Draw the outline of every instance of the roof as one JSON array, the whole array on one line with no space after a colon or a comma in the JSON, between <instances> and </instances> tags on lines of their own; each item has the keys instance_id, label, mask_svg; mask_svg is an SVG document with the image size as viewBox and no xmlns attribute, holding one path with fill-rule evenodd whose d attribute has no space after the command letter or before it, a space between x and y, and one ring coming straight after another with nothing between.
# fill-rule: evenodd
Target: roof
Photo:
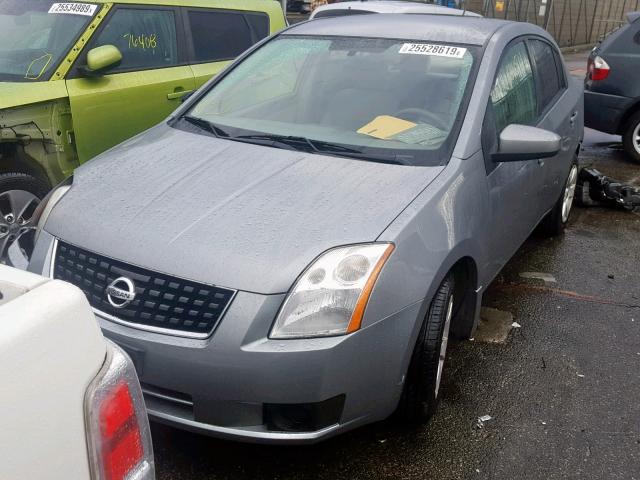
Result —
<instances>
[{"instance_id":1,"label":"roof","mask_svg":"<svg viewBox=\"0 0 640 480\"><path fill-rule=\"evenodd\" d=\"M459 16L465 13L463 10L430 4L423 4L415 2L407 1L377 0L361 0L336 3L322 6L316 9L312 14L311 18L315 17L318 13L335 10L355 10L376 13L393 13L416 14L452 15ZM466 15L475 16L479 16L478 14L470 12L466 12Z\"/></svg>"},{"instance_id":2,"label":"roof","mask_svg":"<svg viewBox=\"0 0 640 480\"><path fill-rule=\"evenodd\" d=\"M627 19L629 23L633 23L639 19L640 17L640 12L629 12L627 15Z\"/></svg>"},{"instance_id":3,"label":"roof","mask_svg":"<svg viewBox=\"0 0 640 480\"><path fill-rule=\"evenodd\" d=\"M499 28L514 23L504 20L488 19L479 17L427 15L386 14L384 15L353 15L320 19L301 23L294 26L285 31L284 35L317 35L363 37L420 40L473 45L483 45Z\"/></svg>"}]
</instances>

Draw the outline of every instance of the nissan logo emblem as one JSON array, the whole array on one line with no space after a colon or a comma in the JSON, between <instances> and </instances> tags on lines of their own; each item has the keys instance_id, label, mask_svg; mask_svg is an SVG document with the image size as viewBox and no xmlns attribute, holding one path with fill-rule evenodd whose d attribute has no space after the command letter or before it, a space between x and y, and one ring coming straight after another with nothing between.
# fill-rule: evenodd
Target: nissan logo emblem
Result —
<instances>
[{"instance_id":1,"label":"nissan logo emblem","mask_svg":"<svg viewBox=\"0 0 640 480\"><path fill-rule=\"evenodd\" d=\"M107 299L112 306L116 308L123 308L130 304L135 299L136 295L135 286L131 279L124 277L120 277L112 282L106 289Z\"/></svg>"}]
</instances>

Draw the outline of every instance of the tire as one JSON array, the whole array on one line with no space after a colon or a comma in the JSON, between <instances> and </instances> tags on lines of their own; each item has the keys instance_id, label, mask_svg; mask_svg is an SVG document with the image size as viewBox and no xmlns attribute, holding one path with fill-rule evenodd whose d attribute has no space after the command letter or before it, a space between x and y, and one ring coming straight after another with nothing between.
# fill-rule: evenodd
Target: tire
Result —
<instances>
[{"instance_id":1,"label":"tire","mask_svg":"<svg viewBox=\"0 0 640 480\"><path fill-rule=\"evenodd\" d=\"M633 161L640 163L640 112L636 112L628 121L625 126L623 134L623 145L626 152Z\"/></svg>"},{"instance_id":2,"label":"tire","mask_svg":"<svg viewBox=\"0 0 640 480\"><path fill-rule=\"evenodd\" d=\"M578 174L578 164L577 159L574 159L562 192L558 200L553 208L542 221L540 225L540 230L543 235L549 237L553 237L561 235L564 231L569 220L572 207L574 201L577 184ZM568 210L565 214L565 204Z\"/></svg>"},{"instance_id":3,"label":"tire","mask_svg":"<svg viewBox=\"0 0 640 480\"><path fill-rule=\"evenodd\" d=\"M35 208L50 190L49 185L42 181L30 175L22 173L2 173L0 177L0 263L6 264L20 268L25 268L34 246L33 242L35 225L31 224L31 217ZM8 250L17 240L19 249L11 249L18 253L13 255L13 262L8 255Z\"/></svg>"},{"instance_id":4,"label":"tire","mask_svg":"<svg viewBox=\"0 0 640 480\"><path fill-rule=\"evenodd\" d=\"M404 388L397 411L399 418L404 421L411 424L422 424L427 422L435 413L440 396L440 384L448 340L453 308L454 276L450 274L439 287L432 301L425 319L421 328L408 370Z\"/></svg>"}]
</instances>

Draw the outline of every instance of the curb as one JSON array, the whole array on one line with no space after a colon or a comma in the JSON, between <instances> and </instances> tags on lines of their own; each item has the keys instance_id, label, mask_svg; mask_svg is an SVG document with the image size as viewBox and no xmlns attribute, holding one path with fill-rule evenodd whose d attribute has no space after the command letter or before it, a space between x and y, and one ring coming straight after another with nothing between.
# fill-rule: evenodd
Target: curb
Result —
<instances>
[{"instance_id":1,"label":"curb","mask_svg":"<svg viewBox=\"0 0 640 480\"><path fill-rule=\"evenodd\" d=\"M578 53L590 50L596 45L592 44L583 44L581 45L572 46L564 47L560 48L560 50L563 54L572 53Z\"/></svg>"}]
</instances>

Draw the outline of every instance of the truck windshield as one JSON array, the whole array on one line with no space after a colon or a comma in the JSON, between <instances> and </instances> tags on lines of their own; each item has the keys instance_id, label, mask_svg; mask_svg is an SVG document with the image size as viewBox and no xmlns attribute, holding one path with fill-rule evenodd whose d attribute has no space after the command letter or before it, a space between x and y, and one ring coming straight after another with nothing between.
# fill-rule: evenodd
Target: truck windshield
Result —
<instances>
[{"instance_id":1,"label":"truck windshield","mask_svg":"<svg viewBox=\"0 0 640 480\"><path fill-rule=\"evenodd\" d=\"M456 139L474 65L475 47L443 44L436 42L366 38L297 36L286 35L269 42L239 64L208 92L184 119L192 123L209 121L209 129L232 140L264 143L270 140L283 148L294 146L330 154L367 160L412 165L438 165L447 163L449 150Z\"/></svg>"},{"instance_id":2,"label":"truck windshield","mask_svg":"<svg viewBox=\"0 0 640 480\"><path fill-rule=\"evenodd\" d=\"M86 3L60 3L43 0L0 0L0 30L2 37L0 44L0 81L19 82L30 82L48 80L73 44L98 9L98 5Z\"/></svg>"}]
</instances>

